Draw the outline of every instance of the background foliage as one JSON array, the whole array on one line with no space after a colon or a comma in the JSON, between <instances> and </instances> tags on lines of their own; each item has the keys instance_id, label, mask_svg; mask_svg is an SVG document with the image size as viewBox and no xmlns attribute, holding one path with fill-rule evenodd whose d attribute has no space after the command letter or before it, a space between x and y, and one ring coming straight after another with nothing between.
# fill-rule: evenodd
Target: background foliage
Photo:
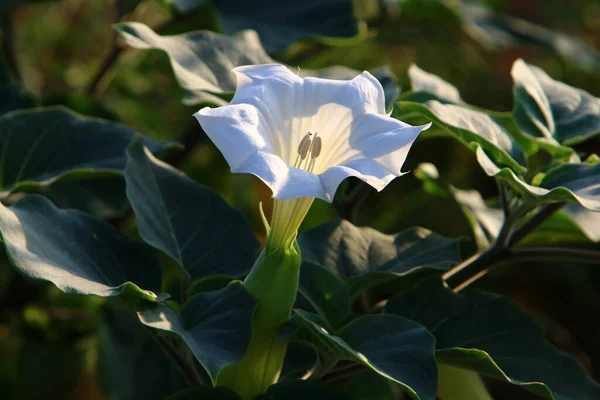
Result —
<instances>
[{"instance_id":1,"label":"background foliage","mask_svg":"<svg viewBox=\"0 0 600 400\"><path fill-rule=\"evenodd\" d=\"M517 57L541 68L554 78L600 97L600 14L600 5L595 0L544 0L532 1L494 0L471 2L425 0L367 1L304 1L302 10L265 0L249 3L234 1L69 0L38 2L10 0L1 4L3 63L0 69L0 113L42 104L38 122L25 128L34 134L50 121L77 121L96 133L96 151L102 140L102 127L87 117L99 117L123 124L123 136L144 132L149 149L196 181L217 191L233 207L241 211L257 238L264 241L264 233L256 205L262 200L269 215L269 190L251 175L234 175L191 116L203 102L225 100L233 90L232 82L204 80L189 82L161 51L139 51L131 47L161 47L132 41L130 20L145 24L162 36L204 29L231 34L243 29L255 29L267 52L252 48L256 34L238 34L239 47L253 63L274 59L305 71L339 65L356 70L375 71L386 65L390 68L379 72L389 97L394 93L393 75L405 93L410 89L408 69L413 63L455 85L461 97L452 92L448 102L473 104L497 111L511 111L513 104L511 67ZM4 255L0 261L0 392L10 398L102 399L135 397L128 391L129 363L144 367L171 362L154 346L147 331L103 297L67 296L50 283L28 279L17 273ZM480 168L474 153L453 138L440 137L417 141L404 168L415 172L395 181L379 195L369 191L358 210L341 210L317 200L304 223L303 230L342 215L358 226L368 226L388 234L417 235L411 228L418 225L444 236L472 238L460 243L464 255L474 251L478 243L460 208L487 213L464 190L476 189L485 200L497 195L496 185ZM193 268L195 251L178 252L185 244L180 237L171 242L141 217L146 212L156 214L156 205L143 203L148 185L143 182L131 185L134 212L138 215L137 227L124 197L98 195L123 192L124 183L110 171L125 166L125 142L115 165L81 165L77 159L64 159L52 170L22 169L9 172L10 181L2 182L2 198L10 202L15 190L44 194L60 206L81 208L109 221L101 229L135 256L144 257L144 249L138 249L115 231L149 240L174 259L163 254L154 272L162 273L172 296L179 295L177 263L195 278L210 274ZM551 342L576 357L596 380L600 378L600 324L596 317L600 312L600 272L591 265L521 263L500 270L476 285L508 296L542 323ZM568 208L543 225L539 232L527 239L529 243L569 243L585 249L598 249L599 223ZM159 398L186 386L174 368L158 374L150 368L135 371L153 384L147 394ZM174 172L151 165L141 146L128 148L127 171L151 170L158 180ZM325 310L333 329L342 323L339 310L349 308L352 290L374 275L351 280L350 293L339 293L335 304L326 304ZM488 381L496 398L531 399L536 395L495 380ZM116 276L84 290L105 295L137 289L120 285L126 280ZM427 173L416 167L423 162L436 164L440 177L429 185L452 186L454 193L426 191ZM66 168L104 169L91 189ZM255 255L251 250L226 272L234 278L244 273ZM18 212L43 212L48 205L37 196L19 205ZM122 373L106 366L115 364L108 349L126 349L131 355L117 361L124 367ZM574 145L578 151L600 154L599 137ZM44 143L36 157L52 157L63 145L60 141ZM8 151L13 157L33 145L23 133ZM0 122L2 135L19 125L19 114ZM365 383L384 390L376 374L361 373ZM493 217L479 218L481 229L493 230ZM59 262L77 264L76 254L63 254ZM182 141L184 150L154 141ZM407 311L390 305L389 313L407 317ZM431 236L432 245L459 246ZM311 262L319 262L319 254L304 250ZM139 281L136 271L127 271L129 280ZM1 94L18 92L9 103ZM318 238L322 232L316 229L306 236ZM529 162L544 164L544 154ZM249 249L259 246L247 235ZM177 225L178 216L162 216ZM304 284L303 295L310 296L311 288ZM394 265L389 268L410 269L411 265ZM81 152L93 144L80 142ZM306 22L325 17L320 25ZM180 186L188 185L187 178L180 177ZM316 326L309 317L304 326ZM56 243L39 243L40 249ZM220 282L203 282L220 288ZM334 276L321 278L335 283ZM47 230L54 229L50 217ZM329 224L318 229L335 229ZM160 186L151 189L164 193Z\"/></svg>"}]
</instances>

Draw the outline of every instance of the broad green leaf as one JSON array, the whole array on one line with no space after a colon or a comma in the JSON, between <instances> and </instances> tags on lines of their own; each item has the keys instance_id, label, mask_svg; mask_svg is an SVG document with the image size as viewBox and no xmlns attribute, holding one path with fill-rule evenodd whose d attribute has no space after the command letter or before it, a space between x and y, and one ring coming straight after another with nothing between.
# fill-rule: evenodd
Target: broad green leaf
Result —
<instances>
[{"instance_id":1,"label":"broad green leaf","mask_svg":"<svg viewBox=\"0 0 600 400\"><path fill-rule=\"evenodd\" d=\"M600 99L582 90L574 88L551 78L541 69L527 64L521 60L516 60L511 71L514 82L513 90L515 99L513 112L517 123L523 132L531 136L542 138L546 141L568 145L572 145L587 139L596 134L600 133Z\"/></svg>"},{"instance_id":2,"label":"broad green leaf","mask_svg":"<svg viewBox=\"0 0 600 400\"><path fill-rule=\"evenodd\" d=\"M98 356L96 368L98 372L100 386L108 399L146 400L152 398L162 398L188 386L173 361L164 352L137 319L123 308L119 308L114 304L105 304L101 310L101 318L102 322L100 326Z\"/></svg>"},{"instance_id":3,"label":"broad green leaf","mask_svg":"<svg viewBox=\"0 0 600 400\"><path fill-rule=\"evenodd\" d=\"M421 93L423 92L432 95L432 99L437 99L442 102L446 102L454 104L462 104L464 103L457 88L434 74L429 73L421 69L417 65L413 64L407 69L412 91L414 93Z\"/></svg>"},{"instance_id":4,"label":"broad green leaf","mask_svg":"<svg viewBox=\"0 0 600 400\"><path fill-rule=\"evenodd\" d=\"M492 116L476 110L452 104L442 104L434 99L423 104L402 101L398 103L402 112L415 112L423 115L467 145L473 151L482 148L497 164L506 166L519 173L525 172L527 164L525 154L519 145L503 125Z\"/></svg>"},{"instance_id":5,"label":"broad green leaf","mask_svg":"<svg viewBox=\"0 0 600 400\"><path fill-rule=\"evenodd\" d=\"M224 387L199 386L183 390L165 398L164 400L201 400L241 400L241 398L234 392Z\"/></svg>"},{"instance_id":6,"label":"broad green leaf","mask_svg":"<svg viewBox=\"0 0 600 400\"><path fill-rule=\"evenodd\" d=\"M267 64L276 62L266 53L256 32L251 30L247 30L228 36L208 31L197 31L171 36L161 36L144 24L132 22L116 24L116 29L126 40L130 46L140 49L160 49L168 54L176 79L181 87L191 92L183 101L187 104L197 104L203 102L211 102L223 106L236 90L236 78L231 68L244 65ZM300 76L314 76L331 79L352 79L361 72L345 67L336 66L318 70L300 69ZM386 105L391 106L399 91L394 77L389 68L384 67L372 72L382 84L386 97ZM299 71L297 66L289 66L295 72Z\"/></svg>"},{"instance_id":7,"label":"broad green leaf","mask_svg":"<svg viewBox=\"0 0 600 400\"><path fill-rule=\"evenodd\" d=\"M50 281L66 293L106 296L119 295L125 291L156 302L161 283L161 270L148 245L131 240L104 222L79 211L58 209L46 198L33 194L22 199L11 208L0 205L0 230L10 262L22 273L33 278Z\"/></svg>"},{"instance_id":8,"label":"broad green leaf","mask_svg":"<svg viewBox=\"0 0 600 400\"><path fill-rule=\"evenodd\" d=\"M205 368L214 384L219 373L225 366L237 363L241 360L249 343L252 329L251 323L255 305L254 299L246 291L240 281L229 285L223 289L217 291L198 294L189 299L182 307L180 315L168 305L160 304L137 313L140 320L149 327L174 333L180 336L186 343L198 361Z\"/></svg>"},{"instance_id":9,"label":"broad green leaf","mask_svg":"<svg viewBox=\"0 0 600 400\"><path fill-rule=\"evenodd\" d=\"M359 35L359 24L354 13L352 0L306 0L300 3L296 1L286 0L254 0L251 8L242 0L212 0L221 26L227 34L232 34L249 29L256 30L266 48L270 51L282 51L291 43L300 39L315 37L343 39L348 39ZM207 0L169 0L180 12L187 13L204 4Z\"/></svg>"},{"instance_id":10,"label":"broad green leaf","mask_svg":"<svg viewBox=\"0 0 600 400\"><path fill-rule=\"evenodd\" d=\"M381 375L401 385L406 392L414 399L431 400L435 399L437 380L437 371L433 351L435 345L433 339L423 326L403 318L387 315L368 315L357 318L341 329L339 336L334 336L318 323L311 313L301 310L295 310L295 315L311 337L311 342L325 349L338 360L347 360L360 363Z\"/></svg>"},{"instance_id":11,"label":"broad green leaf","mask_svg":"<svg viewBox=\"0 0 600 400\"><path fill-rule=\"evenodd\" d=\"M243 216L229 205L210 189L193 181L172 167L156 159L144 145L141 140L135 140L127 150L128 161L125 170L128 197L136 216L140 236L148 243L160 249L173 258L194 279L215 275L239 277L246 274L258 256L259 245Z\"/></svg>"},{"instance_id":12,"label":"broad green leaf","mask_svg":"<svg viewBox=\"0 0 600 400\"><path fill-rule=\"evenodd\" d=\"M432 279L411 290L405 292L389 301L385 307L386 313L405 317L424 325L436 338L436 357L439 363L473 370L523 387L539 395L558 400L572 400L600 398L600 386L589 377L581 365L570 356L551 345L546 339L540 326L525 313L517 308L507 299L499 295L469 290L465 293L457 294L443 287L440 279Z\"/></svg>"},{"instance_id":13,"label":"broad green leaf","mask_svg":"<svg viewBox=\"0 0 600 400\"><path fill-rule=\"evenodd\" d=\"M327 269L321 266L308 262L304 262L300 270L299 295L296 301L301 304L306 302L309 310L313 311L320 315L324 320L328 322L330 329L339 327L350 314L350 294L343 280Z\"/></svg>"},{"instance_id":14,"label":"broad green leaf","mask_svg":"<svg viewBox=\"0 0 600 400\"><path fill-rule=\"evenodd\" d=\"M477 160L485 172L490 176L505 180L514 190L522 194L529 203L538 204L556 202L576 202L591 211L600 211L600 194L598 189L600 185L600 163L593 164L585 163L560 163L545 173L540 173L535 178L535 185L528 183L508 168L499 168L487 155L481 148L476 151Z\"/></svg>"},{"instance_id":15,"label":"broad green leaf","mask_svg":"<svg viewBox=\"0 0 600 400\"><path fill-rule=\"evenodd\" d=\"M269 387L268 391L263 395L256 397L255 400L305 400L309 399L314 400L351 400L348 396L340 391L336 390L335 386L314 380L293 380L289 379L277 383Z\"/></svg>"},{"instance_id":16,"label":"broad green leaf","mask_svg":"<svg viewBox=\"0 0 600 400\"><path fill-rule=\"evenodd\" d=\"M351 400L397 400L401 398L402 389L399 385L370 370L362 371L353 376L346 389L345 390Z\"/></svg>"},{"instance_id":17,"label":"broad green leaf","mask_svg":"<svg viewBox=\"0 0 600 400\"><path fill-rule=\"evenodd\" d=\"M110 180L112 189L116 188L112 179L121 177L126 161L125 149L137 133L126 126L100 119L82 116L62 107L46 107L9 112L0 117L0 191L0 197L4 198L12 193L20 191L44 193L46 191L53 193L53 197L60 197L62 205L82 204L81 190L85 190L90 203L94 201L108 204L123 203L114 199L118 196L124 200L124 193L107 192L105 184ZM160 152L173 146L169 143L145 139L145 143L152 152ZM84 182L88 179L98 179L94 183L104 183L96 187L93 182ZM94 208L94 204L86 204L86 209Z\"/></svg>"},{"instance_id":18,"label":"broad green leaf","mask_svg":"<svg viewBox=\"0 0 600 400\"><path fill-rule=\"evenodd\" d=\"M356 296L360 291L387 281L421 272L446 270L461 260L458 239L446 238L422 228L414 228L395 235L387 235L367 227L359 228L346 221L337 221L327 223L303 233L298 240L304 260L323 266L346 281L352 297Z\"/></svg>"},{"instance_id":19,"label":"broad green leaf","mask_svg":"<svg viewBox=\"0 0 600 400\"><path fill-rule=\"evenodd\" d=\"M1 116L10 111L32 107L36 106L36 101L33 96L27 93L19 82L12 77L8 71L7 67L0 61L0 116Z\"/></svg>"}]
</instances>

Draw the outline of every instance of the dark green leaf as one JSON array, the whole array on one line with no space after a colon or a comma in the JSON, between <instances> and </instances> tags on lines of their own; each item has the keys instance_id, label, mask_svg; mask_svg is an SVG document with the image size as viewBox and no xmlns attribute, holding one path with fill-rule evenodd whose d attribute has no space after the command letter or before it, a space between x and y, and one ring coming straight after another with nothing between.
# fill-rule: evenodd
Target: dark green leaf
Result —
<instances>
[{"instance_id":1,"label":"dark green leaf","mask_svg":"<svg viewBox=\"0 0 600 400\"><path fill-rule=\"evenodd\" d=\"M352 321L341 330L339 336L332 335L312 317L312 314L301 310L294 310L301 324L305 327L312 337L312 342L324 348L338 360L346 360L358 362L381 375L401 385L405 391L415 399L431 400L435 399L437 380L437 369L433 352L434 346L434 339L423 326L403 318L386 315L369 315L360 317Z\"/></svg>"},{"instance_id":2,"label":"dark green leaf","mask_svg":"<svg viewBox=\"0 0 600 400\"><path fill-rule=\"evenodd\" d=\"M256 397L255 400L305 400L309 399L314 400L350 400L347 395L336 390L334 386L329 385L325 383L313 380L285 380L269 387L266 394Z\"/></svg>"},{"instance_id":3,"label":"dark green leaf","mask_svg":"<svg viewBox=\"0 0 600 400\"><path fill-rule=\"evenodd\" d=\"M215 275L242 276L251 268L259 252L259 244L242 215L223 201L219 196L210 189L194 182L172 167L154 158L141 140L135 140L127 150L128 159L125 174L127 186L127 195L137 218L138 228L141 237L150 244L162 250L170 256L195 279Z\"/></svg>"},{"instance_id":4,"label":"dark green leaf","mask_svg":"<svg viewBox=\"0 0 600 400\"><path fill-rule=\"evenodd\" d=\"M527 163L523 150L503 125L492 116L476 110L452 104L442 104L434 99L423 104L402 101L398 103L402 112L415 112L423 115L467 145L473 151L482 148L497 164L507 166L519 173L525 172Z\"/></svg>"},{"instance_id":5,"label":"dark green leaf","mask_svg":"<svg viewBox=\"0 0 600 400\"><path fill-rule=\"evenodd\" d=\"M299 39L311 37L351 38L359 35L359 25L354 14L353 4L351 0L306 0L302 2L293 1L255 0L250 8L246 7L247 3L242 0L213 0L222 27L226 33L231 34L244 30L251 29L256 30L266 48L270 51L282 51L291 43ZM207 0L169 0L181 12L187 13L203 4Z\"/></svg>"},{"instance_id":6,"label":"dark green leaf","mask_svg":"<svg viewBox=\"0 0 600 400\"><path fill-rule=\"evenodd\" d=\"M360 372L353 377L345 391L351 400L399 400L402 391L399 385L370 370Z\"/></svg>"},{"instance_id":7,"label":"dark green leaf","mask_svg":"<svg viewBox=\"0 0 600 400\"><path fill-rule=\"evenodd\" d=\"M397 278L428 270L437 271L445 270L461 260L458 239L446 238L422 228L414 228L395 235L386 235L367 227L359 228L346 221L333 221L303 233L298 240L304 260L323 266L341 278L347 280L347 284L353 297L363 289Z\"/></svg>"},{"instance_id":8,"label":"dark green leaf","mask_svg":"<svg viewBox=\"0 0 600 400\"><path fill-rule=\"evenodd\" d=\"M588 93L552 79L542 69L526 64L523 60L518 60L513 65L512 74L514 82L513 92L514 90L515 102L513 112L517 123L524 132L533 137L538 137L550 142L572 145L582 141L600 132L600 99L595 97Z\"/></svg>"},{"instance_id":9,"label":"dark green leaf","mask_svg":"<svg viewBox=\"0 0 600 400\"><path fill-rule=\"evenodd\" d=\"M181 316L166 304L160 304L137 313L140 319L146 325L156 329L172 332L180 336L186 343L196 358L209 374L214 384L221 369L228 365L235 364L241 360L249 343L251 334L251 323L255 305L254 299L246 291L241 283L235 282L218 291L197 294L185 303L181 310Z\"/></svg>"},{"instance_id":10,"label":"dark green leaf","mask_svg":"<svg viewBox=\"0 0 600 400\"><path fill-rule=\"evenodd\" d=\"M534 180L534 184L530 184L507 168L499 168L487 155L484 151L478 148L476 155L479 163L488 175L505 180L514 190L522 194L528 202L536 204L555 202L575 202L592 211L600 211L600 163L559 163L544 173L537 174Z\"/></svg>"},{"instance_id":11,"label":"dark green leaf","mask_svg":"<svg viewBox=\"0 0 600 400\"><path fill-rule=\"evenodd\" d=\"M248 65L276 63L273 59L266 53L256 32L251 30L242 31L232 36L227 36L208 31L196 31L174 36L161 36L144 24L133 22L116 24L116 29L126 40L130 46L141 49L160 49L168 54L176 79L181 87L191 92L183 101L187 104L197 104L203 102L212 102L221 106L228 102L223 99L230 97L236 90L236 77L232 71L233 67ZM361 72L345 67L336 66L318 70L300 69L300 76L314 76L330 79L352 79ZM372 72L382 84L386 97L386 106L391 106L399 91L390 68L385 67ZM292 65L291 69L296 73L297 67Z\"/></svg>"},{"instance_id":12,"label":"dark green leaf","mask_svg":"<svg viewBox=\"0 0 600 400\"><path fill-rule=\"evenodd\" d=\"M405 317L423 324L436 337L436 355L438 362L472 370L522 386L537 394L558 400L571 400L600 398L600 386L589 377L581 365L570 356L558 350L547 341L540 326L526 314L502 296L476 291L469 291L465 294L457 294L442 286L441 279L432 279L409 291L405 292L388 302L384 310L388 313Z\"/></svg>"},{"instance_id":13,"label":"dark green leaf","mask_svg":"<svg viewBox=\"0 0 600 400\"><path fill-rule=\"evenodd\" d=\"M308 262L304 262L300 270L299 295L298 300L303 300L307 303L308 309L317 313L330 325L330 328L337 328L343 323L350 313L350 294L344 282L337 276L327 269L318 265Z\"/></svg>"},{"instance_id":14,"label":"dark green leaf","mask_svg":"<svg viewBox=\"0 0 600 400\"><path fill-rule=\"evenodd\" d=\"M101 388L109 399L145 400L152 398L161 398L182 389L188 387L181 374L173 362L156 343L137 318L124 309L112 304L106 304L101 311L102 322L99 338L99 351L97 367Z\"/></svg>"},{"instance_id":15,"label":"dark green leaf","mask_svg":"<svg viewBox=\"0 0 600 400\"><path fill-rule=\"evenodd\" d=\"M72 207L77 204L88 211L98 207L94 202L119 208L124 198L124 193L107 192L106 182L110 182L111 190L122 189L123 185L114 185L114 179L121 179L126 160L125 149L135 136L136 132L125 126L100 119L82 116L62 107L49 107L10 112L0 117L0 193L3 198L14 192L21 191L43 193L50 192L53 198L60 198L61 205ZM159 152L173 146L172 144L145 139L145 143L152 152ZM82 189L86 192L87 201L80 196ZM95 183L104 183L96 187ZM85 181L93 178L94 182Z\"/></svg>"},{"instance_id":16,"label":"dark green leaf","mask_svg":"<svg viewBox=\"0 0 600 400\"><path fill-rule=\"evenodd\" d=\"M10 208L0 205L0 229L8 255L13 265L22 273L33 278L50 281L63 291L68 293L107 296L119 295L125 290L154 301L158 298L153 294L161 289L161 270L149 247L144 244L131 240L104 222L79 211L57 209L49 200L40 196L32 195L24 198Z\"/></svg>"},{"instance_id":17,"label":"dark green leaf","mask_svg":"<svg viewBox=\"0 0 600 400\"><path fill-rule=\"evenodd\" d=\"M234 392L224 387L219 387L201 386L186 389L165 398L165 400L241 400L241 398Z\"/></svg>"},{"instance_id":18,"label":"dark green leaf","mask_svg":"<svg viewBox=\"0 0 600 400\"><path fill-rule=\"evenodd\" d=\"M317 361L317 355L314 349L310 346L301 342L292 341L288 343L285 356L284 364L280 375L280 379L290 376L293 377L301 377L305 375L314 368Z\"/></svg>"},{"instance_id":19,"label":"dark green leaf","mask_svg":"<svg viewBox=\"0 0 600 400\"><path fill-rule=\"evenodd\" d=\"M1 116L10 111L26 108L34 107L36 104L35 98L26 92L19 82L14 79L9 73L6 66L0 61L0 116Z\"/></svg>"}]
</instances>

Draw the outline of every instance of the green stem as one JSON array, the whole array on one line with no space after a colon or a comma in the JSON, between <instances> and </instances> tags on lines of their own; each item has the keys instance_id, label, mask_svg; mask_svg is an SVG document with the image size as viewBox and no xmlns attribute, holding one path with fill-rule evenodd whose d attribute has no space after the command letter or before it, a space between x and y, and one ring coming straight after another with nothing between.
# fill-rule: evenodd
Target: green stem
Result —
<instances>
[{"instance_id":1,"label":"green stem","mask_svg":"<svg viewBox=\"0 0 600 400\"><path fill-rule=\"evenodd\" d=\"M473 371L442 364L439 364L438 373L438 398L442 400L494 400L488 392L479 374Z\"/></svg>"},{"instance_id":2,"label":"green stem","mask_svg":"<svg viewBox=\"0 0 600 400\"><path fill-rule=\"evenodd\" d=\"M225 368L219 375L217 381L217 385L227 387L238 393L243 400L249 400L265 392L269 386L277 381L282 367L288 342L277 339L278 332L283 324L289 321L298 288L299 274L301 258L298 248L294 241L294 247L290 249L281 248L271 249L268 244L259 257L252 270L244 282L244 286L255 299L257 304L253 318L253 327L251 341L244 357L239 363Z\"/></svg>"}]
</instances>

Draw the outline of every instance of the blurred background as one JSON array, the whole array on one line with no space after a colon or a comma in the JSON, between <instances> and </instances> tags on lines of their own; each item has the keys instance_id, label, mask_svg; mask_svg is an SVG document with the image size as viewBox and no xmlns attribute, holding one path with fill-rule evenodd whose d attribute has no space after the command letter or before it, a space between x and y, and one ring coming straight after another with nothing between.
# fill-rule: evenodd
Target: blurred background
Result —
<instances>
[{"instance_id":1,"label":"blurred background","mask_svg":"<svg viewBox=\"0 0 600 400\"><path fill-rule=\"evenodd\" d=\"M182 141L186 150L167 159L194 179L215 189L231 204L245 214L259 237L264 236L256 206L262 200L269 213L269 190L251 175L232 175L221 155L202 133L192 115L200 106L184 106L181 101L186 92L178 86L166 55L159 51L143 51L127 48L111 26L118 21L141 21L163 35L202 29L221 30L214 7L210 1L186 14L179 14L168 2L149 0L74 0L44 1L0 0L3 61L43 105L63 104L81 113L122 122L155 139ZM359 37L341 41L302 40L270 53L277 60L304 69L341 65L360 70L389 66L403 91L409 90L407 70L412 63L456 85L466 103L498 111L512 110L511 64L519 57L544 69L554 78L600 97L600 0L493 0L465 3L458 0L356 0L353 8L361 27ZM143 398L112 389L117 371L104 371L106 353L141 345L132 338L130 343L116 343L114 329L137 329L120 320L128 318L99 298L64 295L49 283L33 281L17 274L3 256L0 260L0 399L126 399ZM552 342L577 357L596 379L600 379L600 266L556 265L511 265L476 283L480 287L508 295L543 324ZM447 236L463 236L463 256L475 251L472 231L458 204L450 197L427 194L412 173L391 183L382 193L369 192L353 219L355 224L370 226L389 234L417 225ZM452 138L419 139L404 168L411 171L425 161L437 166L442 184L480 191L485 199L496 196L496 184L481 171L472 152ZM302 229L339 217L334 208L317 199ZM536 399L532 394L506 384L489 381L496 399ZM130 212L119 215L110 216L109 222L132 235L136 233ZM581 151L600 153L600 139L577 145ZM581 237L567 239L579 246L598 249L599 245ZM324 6L323 11L335 19L335 7ZM142 370L149 380L161 371ZM118 360L124 368L136 360ZM145 399L161 398L157 393L147 393Z\"/></svg>"}]
</instances>

